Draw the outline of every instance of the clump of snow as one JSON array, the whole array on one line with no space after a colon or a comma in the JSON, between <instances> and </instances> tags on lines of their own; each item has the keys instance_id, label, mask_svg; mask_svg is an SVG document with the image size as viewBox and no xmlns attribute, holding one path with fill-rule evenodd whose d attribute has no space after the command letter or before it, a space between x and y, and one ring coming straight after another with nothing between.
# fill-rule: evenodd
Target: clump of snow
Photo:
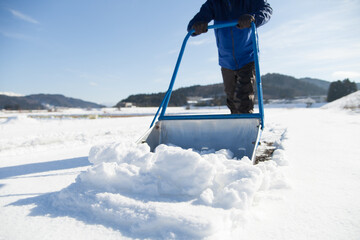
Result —
<instances>
[{"instance_id":1,"label":"clump of snow","mask_svg":"<svg viewBox=\"0 0 360 240\"><path fill-rule=\"evenodd\" d=\"M233 208L244 208L249 202L261 183L262 172L246 157L241 161L227 159L227 150L203 155L190 149L185 150L175 146L159 145L154 153L150 152L149 146L145 144L138 145L134 143L123 142L93 147L90 152L89 161L94 164L93 168L78 177L78 183L84 184L93 189L114 193L129 194L137 194L152 198L164 197L168 199L196 199L198 203L226 209Z\"/></svg>"},{"instance_id":2,"label":"clump of snow","mask_svg":"<svg viewBox=\"0 0 360 240\"><path fill-rule=\"evenodd\" d=\"M269 142L273 142L273 147L274 145L275 150L272 155L272 160L279 166L288 166L289 164L288 157L286 156L286 152L284 149L283 143L287 138L287 130L285 130L279 126L275 124L274 126L270 127L270 129L265 131L270 131L262 138L265 139Z\"/></svg>"},{"instance_id":3,"label":"clump of snow","mask_svg":"<svg viewBox=\"0 0 360 240\"><path fill-rule=\"evenodd\" d=\"M95 218L121 229L134 237L176 238L176 236L183 238L201 238L212 235L220 231L227 232L233 227L234 222L245 221L242 212L247 210L252 204L256 194L260 191L275 188L287 187L286 181L279 170L276 162L272 161L262 163L255 165L246 157L240 160L231 159L232 154L227 150L222 150L215 152L200 153L189 149L183 149L175 146L159 145L153 153L147 144L137 144L126 141L96 146L90 150L89 161L94 164L88 171L81 173L73 184L59 192L52 195L51 200L53 206L63 211L76 212L80 215L86 215L90 218Z\"/></svg>"},{"instance_id":4,"label":"clump of snow","mask_svg":"<svg viewBox=\"0 0 360 240\"><path fill-rule=\"evenodd\" d=\"M275 150L273 154L272 159L274 161L280 166L288 166L289 164L287 157L284 150L282 149L278 149L276 150Z\"/></svg>"},{"instance_id":5,"label":"clump of snow","mask_svg":"<svg viewBox=\"0 0 360 240\"><path fill-rule=\"evenodd\" d=\"M358 91L343 97L339 99L329 103L323 106L322 108L327 109L348 109L359 110L360 108L360 90Z\"/></svg>"}]
</instances>

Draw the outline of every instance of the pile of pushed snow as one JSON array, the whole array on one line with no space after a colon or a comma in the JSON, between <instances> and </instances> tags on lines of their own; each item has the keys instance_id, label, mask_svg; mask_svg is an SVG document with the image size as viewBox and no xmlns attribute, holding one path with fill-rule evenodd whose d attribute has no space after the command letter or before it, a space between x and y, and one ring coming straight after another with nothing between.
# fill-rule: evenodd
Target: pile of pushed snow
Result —
<instances>
[{"instance_id":1,"label":"pile of pushed snow","mask_svg":"<svg viewBox=\"0 0 360 240\"><path fill-rule=\"evenodd\" d=\"M81 173L73 184L59 192L51 195L51 205L63 212L71 212L77 216L84 216L88 219L93 219L97 223L103 223L120 230L126 235L138 238L200 238L220 233L229 233L235 225L245 221L243 212L251 206L257 192L269 189L277 189L287 187L287 183L282 176L275 161L269 161L255 165L246 157L239 161L231 159L232 153L226 150L203 153L196 152L190 149L186 150L175 146L159 145L153 154L148 145L125 142L94 146L89 153L89 161L94 164L88 171Z\"/></svg>"},{"instance_id":2,"label":"pile of pushed snow","mask_svg":"<svg viewBox=\"0 0 360 240\"><path fill-rule=\"evenodd\" d=\"M255 192L261 185L261 170L253 166L247 158L242 161L229 160L229 152L224 150L211 154L202 155L189 149L185 150L178 147L161 145L156 149L155 153L151 153L149 146L145 144L139 145L132 143L118 143L111 145L92 148L89 159L96 167L78 177L81 181L89 184L93 187L110 192L140 195L152 198L165 197L172 200L183 199L196 199L198 203L227 209L232 207L241 208L248 204Z\"/></svg>"},{"instance_id":3,"label":"pile of pushed snow","mask_svg":"<svg viewBox=\"0 0 360 240\"><path fill-rule=\"evenodd\" d=\"M360 90L358 91L353 93L325 105L321 108L328 109L354 109L352 110L360 109Z\"/></svg>"}]
</instances>

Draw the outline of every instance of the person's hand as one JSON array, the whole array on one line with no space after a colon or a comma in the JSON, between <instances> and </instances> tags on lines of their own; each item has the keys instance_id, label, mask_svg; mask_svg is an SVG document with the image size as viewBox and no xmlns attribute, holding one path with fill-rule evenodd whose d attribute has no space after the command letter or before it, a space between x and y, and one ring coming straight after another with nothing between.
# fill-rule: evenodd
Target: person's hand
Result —
<instances>
[{"instance_id":1,"label":"person's hand","mask_svg":"<svg viewBox=\"0 0 360 240\"><path fill-rule=\"evenodd\" d=\"M206 22L197 22L193 24L192 29L196 30L195 31L193 34L193 36L200 35L198 34L204 33L208 31L208 23Z\"/></svg>"},{"instance_id":2,"label":"person's hand","mask_svg":"<svg viewBox=\"0 0 360 240\"><path fill-rule=\"evenodd\" d=\"M236 26L237 28L242 29L248 28L251 27L251 23L254 22L255 22L255 18L251 15L247 14L245 14L241 16L240 17L238 20L238 24Z\"/></svg>"}]
</instances>

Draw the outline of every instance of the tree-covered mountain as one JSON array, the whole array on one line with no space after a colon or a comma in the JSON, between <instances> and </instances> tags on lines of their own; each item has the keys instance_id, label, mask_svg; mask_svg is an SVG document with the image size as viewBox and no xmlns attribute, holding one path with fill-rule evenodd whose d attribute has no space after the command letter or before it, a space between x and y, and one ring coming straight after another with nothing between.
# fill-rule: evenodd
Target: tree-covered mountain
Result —
<instances>
[{"instance_id":1,"label":"tree-covered mountain","mask_svg":"<svg viewBox=\"0 0 360 240\"><path fill-rule=\"evenodd\" d=\"M37 101L45 105L48 105L58 107L79 108L99 108L104 106L92 102L84 101L80 99L73 98L58 94L34 94L36 95L31 95L25 96L29 99Z\"/></svg>"},{"instance_id":2,"label":"tree-covered mountain","mask_svg":"<svg viewBox=\"0 0 360 240\"><path fill-rule=\"evenodd\" d=\"M40 102L34 100L28 99L25 97L19 97L3 95L0 95L0 109L13 110L28 110L41 109L45 109L45 107L39 103Z\"/></svg>"},{"instance_id":3,"label":"tree-covered mountain","mask_svg":"<svg viewBox=\"0 0 360 240\"><path fill-rule=\"evenodd\" d=\"M36 95L20 96L22 97L14 96L0 95L0 109L15 110L29 110L46 109L54 107L81 108L99 108L104 106L94 103L85 101L78 99L66 97L62 95L58 94L34 94Z\"/></svg>"},{"instance_id":4,"label":"tree-covered mountain","mask_svg":"<svg viewBox=\"0 0 360 240\"><path fill-rule=\"evenodd\" d=\"M299 80L309 83L313 84L319 87L324 89L328 89L330 85L330 82L328 81L312 78L306 77L308 78L300 78Z\"/></svg>"},{"instance_id":5,"label":"tree-covered mountain","mask_svg":"<svg viewBox=\"0 0 360 240\"><path fill-rule=\"evenodd\" d=\"M315 96L326 95L330 84L331 83L320 79L305 78L297 79L293 77L274 73L264 75L261 77L263 89L264 99L290 99L303 96ZM192 97L213 98L213 105L226 105L226 97L224 92L224 88L222 83L202 86L198 85L189 87L180 88L173 91L170 99L169 106L184 106L187 102L187 98ZM116 106L119 107L125 102L131 102L137 106L159 106L166 92L160 92L162 93L146 94L140 94L132 95L127 98L120 101Z\"/></svg>"},{"instance_id":6,"label":"tree-covered mountain","mask_svg":"<svg viewBox=\"0 0 360 240\"><path fill-rule=\"evenodd\" d=\"M291 99L296 97L305 96L311 96L326 95L328 90L329 85L323 83L327 81L315 79L307 78L297 79L293 77L280 74L273 73L271 74L267 74L262 77L263 89L264 99Z\"/></svg>"},{"instance_id":7,"label":"tree-covered mountain","mask_svg":"<svg viewBox=\"0 0 360 240\"><path fill-rule=\"evenodd\" d=\"M223 84L213 84L211 85L202 86L198 85L189 87L180 88L173 91L171 95L171 99L168 106L183 106L187 104L187 97L201 97L208 98L218 96L218 97L222 96L226 97L223 91ZM127 98L119 102L116 106L118 107L122 106L122 103L126 102L130 102L137 106L142 107L159 106L165 95L165 92L159 92L161 93L145 94L141 94L131 95Z\"/></svg>"}]
</instances>

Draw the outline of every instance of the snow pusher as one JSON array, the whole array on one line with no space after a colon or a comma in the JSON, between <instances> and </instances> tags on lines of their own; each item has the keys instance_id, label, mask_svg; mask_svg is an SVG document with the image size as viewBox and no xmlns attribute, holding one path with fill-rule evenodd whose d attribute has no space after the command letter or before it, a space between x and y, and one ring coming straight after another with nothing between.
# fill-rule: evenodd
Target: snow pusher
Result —
<instances>
[{"instance_id":1,"label":"snow pusher","mask_svg":"<svg viewBox=\"0 0 360 240\"><path fill-rule=\"evenodd\" d=\"M244 114L225 114L203 115L165 115L175 81L187 41L194 31L189 31L183 42L170 83L169 87L156 113L148 131L138 140L138 143L147 143L153 152L159 144L174 145L186 149L190 148L199 151L229 149L237 159L247 156L255 164L255 152L260 140L261 133L264 127L264 116L262 86L261 82L258 55L259 50L258 46L256 26L252 23L252 31L251 35L253 44L256 75L257 92L259 111L258 113ZM207 29L214 29L235 26L236 22L222 24L212 25Z\"/></svg>"}]
</instances>

